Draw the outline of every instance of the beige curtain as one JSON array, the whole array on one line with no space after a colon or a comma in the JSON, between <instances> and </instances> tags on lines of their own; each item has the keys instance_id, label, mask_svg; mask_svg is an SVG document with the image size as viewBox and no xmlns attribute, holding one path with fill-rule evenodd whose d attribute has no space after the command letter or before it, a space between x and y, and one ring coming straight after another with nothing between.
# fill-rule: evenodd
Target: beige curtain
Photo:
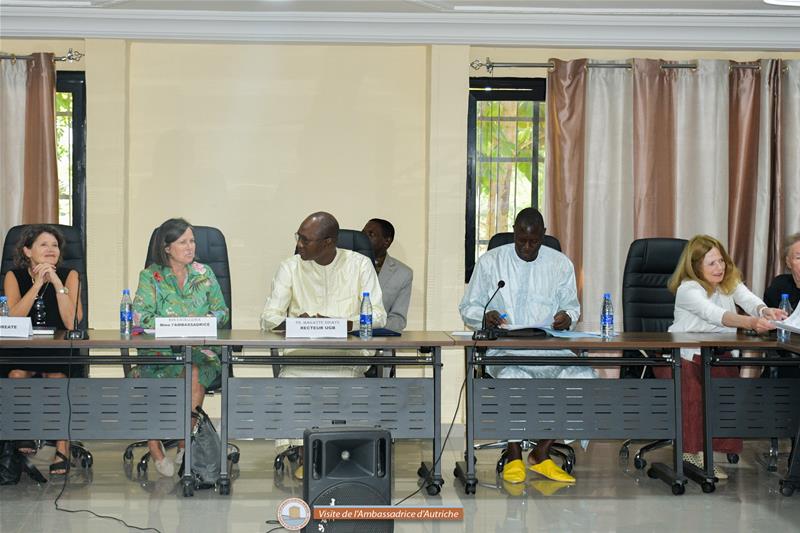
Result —
<instances>
[{"instance_id":1,"label":"beige curtain","mask_svg":"<svg viewBox=\"0 0 800 533\"><path fill-rule=\"evenodd\" d=\"M4 238L9 228L22 222L22 197L24 181L24 155L27 66L27 61L0 60L0 191L0 241Z\"/></svg>"},{"instance_id":2,"label":"beige curtain","mask_svg":"<svg viewBox=\"0 0 800 533\"><path fill-rule=\"evenodd\" d=\"M582 319L589 328L596 326L601 292L611 292L621 314L621 283L625 256L632 239L648 237L690 237L700 232L714 235L726 244L756 295L782 268L780 244L785 234L800 230L800 149L800 72L800 61L762 60L760 68L730 68L736 64L721 60L696 60L697 68L665 68L665 61L636 58L629 69L590 69L590 75L583 75L585 61L554 62L555 67L548 80L548 160L546 180L549 232L560 238L577 271L586 275L578 278L584 288Z\"/></svg>"},{"instance_id":3,"label":"beige curtain","mask_svg":"<svg viewBox=\"0 0 800 533\"><path fill-rule=\"evenodd\" d=\"M28 62L28 72L25 123L24 180L22 223L58 223L58 183L55 141L55 70L52 53L36 53Z\"/></svg>"}]
</instances>

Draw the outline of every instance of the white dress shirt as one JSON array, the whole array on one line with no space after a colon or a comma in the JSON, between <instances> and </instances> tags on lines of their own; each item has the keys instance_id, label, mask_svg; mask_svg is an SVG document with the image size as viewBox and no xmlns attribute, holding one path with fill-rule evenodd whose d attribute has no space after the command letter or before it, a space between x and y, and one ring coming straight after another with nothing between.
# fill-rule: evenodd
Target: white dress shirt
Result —
<instances>
[{"instance_id":1,"label":"white dress shirt","mask_svg":"<svg viewBox=\"0 0 800 533\"><path fill-rule=\"evenodd\" d=\"M668 328L668 332L735 332L737 328L723 325L722 320L725 312L737 313L736 304L751 316L758 316L761 307L765 306L764 302L749 290L743 283L739 283L731 294L725 294L718 287L710 296L700 283L694 280L684 280L678 288L676 295L673 324ZM694 348L680 350L682 358L691 360L696 352Z\"/></svg>"},{"instance_id":2,"label":"white dress shirt","mask_svg":"<svg viewBox=\"0 0 800 533\"><path fill-rule=\"evenodd\" d=\"M494 310L507 315L506 321L512 325L530 326L544 324L551 326L557 311L564 311L571 317L573 327L580 315L580 304L578 300L574 268L568 257L560 252L545 246L541 247L535 260L530 262L524 261L516 254L515 245L511 243L486 252L478 261L459 308L464 324L473 329L480 329L482 323L484 306L496 289L499 280L504 280L505 284L488 306L488 310ZM491 366L487 368L491 375L498 378L590 378L596 375L591 367L539 366ZM489 350L486 355L575 356L571 350Z\"/></svg>"}]
</instances>

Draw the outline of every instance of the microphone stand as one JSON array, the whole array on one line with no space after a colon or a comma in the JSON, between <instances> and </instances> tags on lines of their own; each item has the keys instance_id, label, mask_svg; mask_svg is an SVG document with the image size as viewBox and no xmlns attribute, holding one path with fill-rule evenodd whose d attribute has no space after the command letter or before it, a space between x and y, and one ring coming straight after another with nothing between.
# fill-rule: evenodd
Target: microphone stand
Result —
<instances>
[{"instance_id":1,"label":"microphone stand","mask_svg":"<svg viewBox=\"0 0 800 533\"><path fill-rule=\"evenodd\" d=\"M483 311L481 329L474 332L472 336L472 340L497 340L498 335L494 328L490 329L486 329L486 312L490 303L499 291L499 290L505 286L504 280L499 280L495 291L485 305Z\"/></svg>"},{"instance_id":2,"label":"microphone stand","mask_svg":"<svg viewBox=\"0 0 800 533\"><path fill-rule=\"evenodd\" d=\"M78 287L75 307L73 329L66 332L64 338L67 340L85 340L89 338L87 330L79 329L78 313L77 315L78 307L80 302L82 281L80 273L79 274Z\"/></svg>"}]
</instances>

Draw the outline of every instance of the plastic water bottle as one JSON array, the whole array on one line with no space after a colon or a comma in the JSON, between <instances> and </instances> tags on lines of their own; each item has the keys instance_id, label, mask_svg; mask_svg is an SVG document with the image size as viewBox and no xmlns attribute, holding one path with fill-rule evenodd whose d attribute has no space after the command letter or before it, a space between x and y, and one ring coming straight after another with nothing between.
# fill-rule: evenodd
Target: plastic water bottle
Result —
<instances>
[{"instance_id":1,"label":"plastic water bottle","mask_svg":"<svg viewBox=\"0 0 800 533\"><path fill-rule=\"evenodd\" d=\"M783 310L789 316L791 316L793 312L792 306L789 300L789 295L785 293L781 295L781 299L779 305L779 309ZM777 331L777 338L779 342L788 342L791 336L791 332L789 330L778 328Z\"/></svg>"},{"instance_id":2,"label":"plastic water bottle","mask_svg":"<svg viewBox=\"0 0 800 533\"><path fill-rule=\"evenodd\" d=\"M120 334L127 337L131 335L132 321L133 319L132 302L129 289L124 289L122 292L122 298L120 304Z\"/></svg>"},{"instance_id":3,"label":"plastic water bottle","mask_svg":"<svg viewBox=\"0 0 800 533\"><path fill-rule=\"evenodd\" d=\"M9 309L6 296L0 296L0 316L5 317L9 316Z\"/></svg>"},{"instance_id":4,"label":"plastic water bottle","mask_svg":"<svg viewBox=\"0 0 800 533\"><path fill-rule=\"evenodd\" d=\"M368 340L372 338L372 307L369 292L363 292L360 308L360 313L359 336L362 340Z\"/></svg>"},{"instance_id":5,"label":"plastic water bottle","mask_svg":"<svg viewBox=\"0 0 800 533\"><path fill-rule=\"evenodd\" d=\"M600 321L601 325L601 334L602 338L607 339L611 338L615 335L614 328L614 311L610 293L604 293L601 309L601 317Z\"/></svg>"}]
</instances>

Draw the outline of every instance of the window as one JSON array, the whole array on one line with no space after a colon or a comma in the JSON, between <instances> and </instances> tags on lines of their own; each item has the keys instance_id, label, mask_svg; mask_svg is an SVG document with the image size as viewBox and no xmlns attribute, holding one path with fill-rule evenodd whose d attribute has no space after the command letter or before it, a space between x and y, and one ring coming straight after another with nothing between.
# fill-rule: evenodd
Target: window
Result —
<instances>
[{"instance_id":1,"label":"window","mask_svg":"<svg viewBox=\"0 0 800 533\"><path fill-rule=\"evenodd\" d=\"M546 80L542 78L471 78L468 117L468 151L465 262L465 275L468 282L478 257L486 251L489 240L495 233L511 231L516 213L525 207L534 206L540 209L544 197L545 119L545 96Z\"/></svg>"},{"instance_id":2,"label":"window","mask_svg":"<svg viewBox=\"0 0 800 533\"><path fill-rule=\"evenodd\" d=\"M76 227L82 232L85 250L86 242L86 107L85 73L74 71L58 71L56 77L56 99L55 104L56 118L56 147L59 182L59 223Z\"/></svg>"}]
</instances>

